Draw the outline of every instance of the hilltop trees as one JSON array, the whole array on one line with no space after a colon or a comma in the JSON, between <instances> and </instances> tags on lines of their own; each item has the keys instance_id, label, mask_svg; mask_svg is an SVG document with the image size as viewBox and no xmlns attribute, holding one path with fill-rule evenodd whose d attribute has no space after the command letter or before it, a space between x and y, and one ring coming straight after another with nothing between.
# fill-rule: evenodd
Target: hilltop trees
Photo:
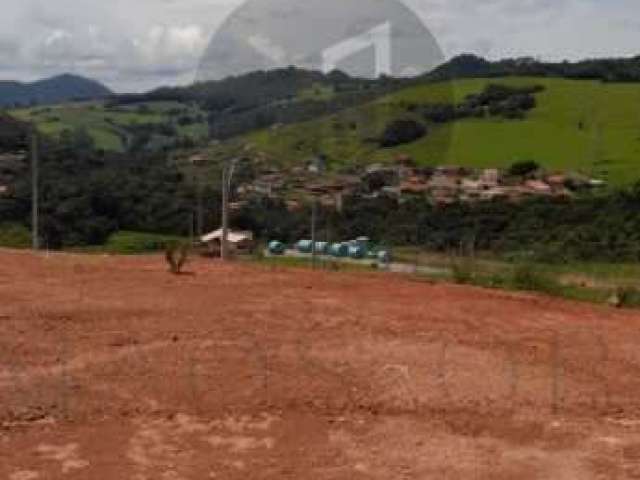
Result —
<instances>
[{"instance_id":1,"label":"hilltop trees","mask_svg":"<svg viewBox=\"0 0 640 480\"><path fill-rule=\"evenodd\" d=\"M463 54L452 59L424 76L428 79L434 81L458 78L490 78L511 76L534 77L553 77L579 79L593 79L611 82L640 81L640 57L591 59L574 62L542 62L530 57L512 58L492 62L472 54Z\"/></svg>"},{"instance_id":2,"label":"hilltop trees","mask_svg":"<svg viewBox=\"0 0 640 480\"><path fill-rule=\"evenodd\" d=\"M540 170L540 166L537 162L530 160L526 160L524 161L520 161L515 163L510 167L508 171L509 175L516 176L524 177Z\"/></svg>"},{"instance_id":3,"label":"hilltop trees","mask_svg":"<svg viewBox=\"0 0 640 480\"><path fill-rule=\"evenodd\" d=\"M380 146L384 148L388 148L413 142L423 137L427 134L427 129L423 124L411 119L398 119L400 120L395 120L388 124L381 135L379 141Z\"/></svg>"},{"instance_id":4,"label":"hilltop trees","mask_svg":"<svg viewBox=\"0 0 640 480\"><path fill-rule=\"evenodd\" d=\"M408 112L419 115L428 122L445 123L465 118L476 117L495 116L510 119L524 119L527 112L533 109L538 105L534 95L544 90L544 87L538 85L523 87L514 87L493 83L486 86L483 91L477 94L468 95L464 101L458 104L436 103L412 104L407 107Z\"/></svg>"}]
</instances>

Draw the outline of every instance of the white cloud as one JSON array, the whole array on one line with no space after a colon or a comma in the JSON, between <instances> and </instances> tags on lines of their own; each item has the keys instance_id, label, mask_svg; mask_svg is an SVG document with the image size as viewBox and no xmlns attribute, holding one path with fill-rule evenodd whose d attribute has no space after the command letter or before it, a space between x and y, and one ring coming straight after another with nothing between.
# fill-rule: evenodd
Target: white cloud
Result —
<instances>
[{"instance_id":1,"label":"white cloud","mask_svg":"<svg viewBox=\"0 0 640 480\"><path fill-rule=\"evenodd\" d=\"M53 30L45 39L43 44L47 47L51 47L58 44L62 44L66 43L71 40L72 40L73 36L68 32L64 30L57 29Z\"/></svg>"},{"instance_id":2,"label":"white cloud","mask_svg":"<svg viewBox=\"0 0 640 480\"><path fill-rule=\"evenodd\" d=\"M22 0L18 2L5 1L0 19L0 77L30 80L68 71L92 76L119 90L143 90L163 84L187 83L193 80L200 57L215 29L241 0L112 0L108 2L92 0ZM601 56L640 54L640 3L635 0L417 0L405 0L421 17L449 56L463 52L473 52L491 57L531 55L554 60ZM274 46L261 42L256 31L259 44L275 55L281 55Z\"/></svg>"},{"instance_id":3,"label":"white cloud","mask_svg":"<svg viewBox=\"0 0 640 480\"><path fill-rule=\"evenodd\" d=\"M173 26L156 25L150 28L147 32L140 36L135 36L131 41L134 51L129 53L138 56L146 65L163 65L169 63L177 65L193 65L199 58L208 43L208 38L201 27L197 25Z\"/></svg>"}]
</instances>

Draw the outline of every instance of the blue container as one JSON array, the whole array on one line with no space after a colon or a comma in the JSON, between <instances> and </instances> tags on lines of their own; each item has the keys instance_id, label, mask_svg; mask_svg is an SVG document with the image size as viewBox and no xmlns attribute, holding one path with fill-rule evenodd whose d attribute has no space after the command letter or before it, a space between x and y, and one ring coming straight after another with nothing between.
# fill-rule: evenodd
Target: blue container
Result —
<instances>
[{"instance_id":1,"label":"blue container","mask_svg":"<svg viewBox=\"0 0 640 480\"><path fill-rule=\"evenodd\" d=\"M349 248L349 257L356 260L365 258L366 254L366 247L365 249L362 245L356 244L352 244Z\"/></svg>"},{"instance_id":2,"label":"blue container","mask_svg":"<svg viewBox=\"0 0 640 480\"><path fill-rule=\"evenodd\" d=\"M368 251L370 247L370 239L367 237L360 237L356 239L355 242L366 250Z\"/></svg>"},{"instance_id":3,"label":"blue container","mask_svg":"<svg viewBox=\"0 0 640 480\"><path fill-rule=\"evenodd\" d=\"M301 240L296 244L296 248L300 253L311 254L312 252L312 248L313 242L310 240Z\"/></svg>"},{"instance_id":4,"label":"blue container","mask_svg":"<svg viewBox=\"0 0 640 480\"><path fill-rule=\"evenodd\" d=\"M335 243L330 246L329 251L330 255L334 257L341 258L345 258L349 256L349 245L344 243Z\"/></svg>"},{"instance_id":5,"label":"blue container","mask_svg":"<svg viewBox=\"0 0 640 480\"><path fill-rule=\"evenodd\" d=\"M286 250L286 246L281 242L277 241L271 241L268 245L268 250L271 254L276 255L282 255L284 254Z\"/></svg>"},{"instance_id":6,"label":"blue container","mask_svg":"<svg viewBox=\"0 0 640 480\"><path fill-rule=\"evenodd\" d=\"M318 254L323 255L327 254L329 249L329 244L326 242L316 242L315 248L315 252Z\"/></svg>"}]
</instances>

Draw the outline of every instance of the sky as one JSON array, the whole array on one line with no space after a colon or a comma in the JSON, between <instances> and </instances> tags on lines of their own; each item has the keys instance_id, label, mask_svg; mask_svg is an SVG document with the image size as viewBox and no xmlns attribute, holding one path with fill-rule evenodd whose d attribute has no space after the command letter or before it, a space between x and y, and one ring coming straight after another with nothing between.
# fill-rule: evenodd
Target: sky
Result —
<instances>
[{"instance_id":1,"label":"sky","mask_svg":"<svg viewBox=\"0 0 640 480\"><path fill-rule=\"evenodd\" d=\"M239 0L1 0L3 4L0 20L0 79L30 81L62 73L75 73L99 80L117 92L140 92L163 85L181 85L193 82L202 56L216 31L228 16L244 2ZM627 56L640 54L640 2L635 0L401 0L418 15L436 39L446 58L462 53L473 53L493 59L520 56L532 56L547 60L570 60L607 56Z\"/></svg>"}]
</instances>

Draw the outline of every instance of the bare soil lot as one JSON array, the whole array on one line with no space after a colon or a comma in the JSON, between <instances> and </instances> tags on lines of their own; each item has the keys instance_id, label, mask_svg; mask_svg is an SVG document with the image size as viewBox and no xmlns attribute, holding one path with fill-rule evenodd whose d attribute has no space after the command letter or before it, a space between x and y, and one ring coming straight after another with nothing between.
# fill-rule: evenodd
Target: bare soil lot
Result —
<instances>
[{"instance_id":1,"label":"bare soil lot","mask_svg":"<svg viewBox=\"0 0 640 480\"><path fill-rule=\"evenodd\" d=\"M371 479L640 479L640 314L521 294L517 295L458 286L432 285L393 275L327 273L201 261L190 264L191 275L171 276L160 257L127 258L65 255L37 256L23 252L1 251L0 256L0 480L59 479Z\"/></svg>"}]
</instances>

